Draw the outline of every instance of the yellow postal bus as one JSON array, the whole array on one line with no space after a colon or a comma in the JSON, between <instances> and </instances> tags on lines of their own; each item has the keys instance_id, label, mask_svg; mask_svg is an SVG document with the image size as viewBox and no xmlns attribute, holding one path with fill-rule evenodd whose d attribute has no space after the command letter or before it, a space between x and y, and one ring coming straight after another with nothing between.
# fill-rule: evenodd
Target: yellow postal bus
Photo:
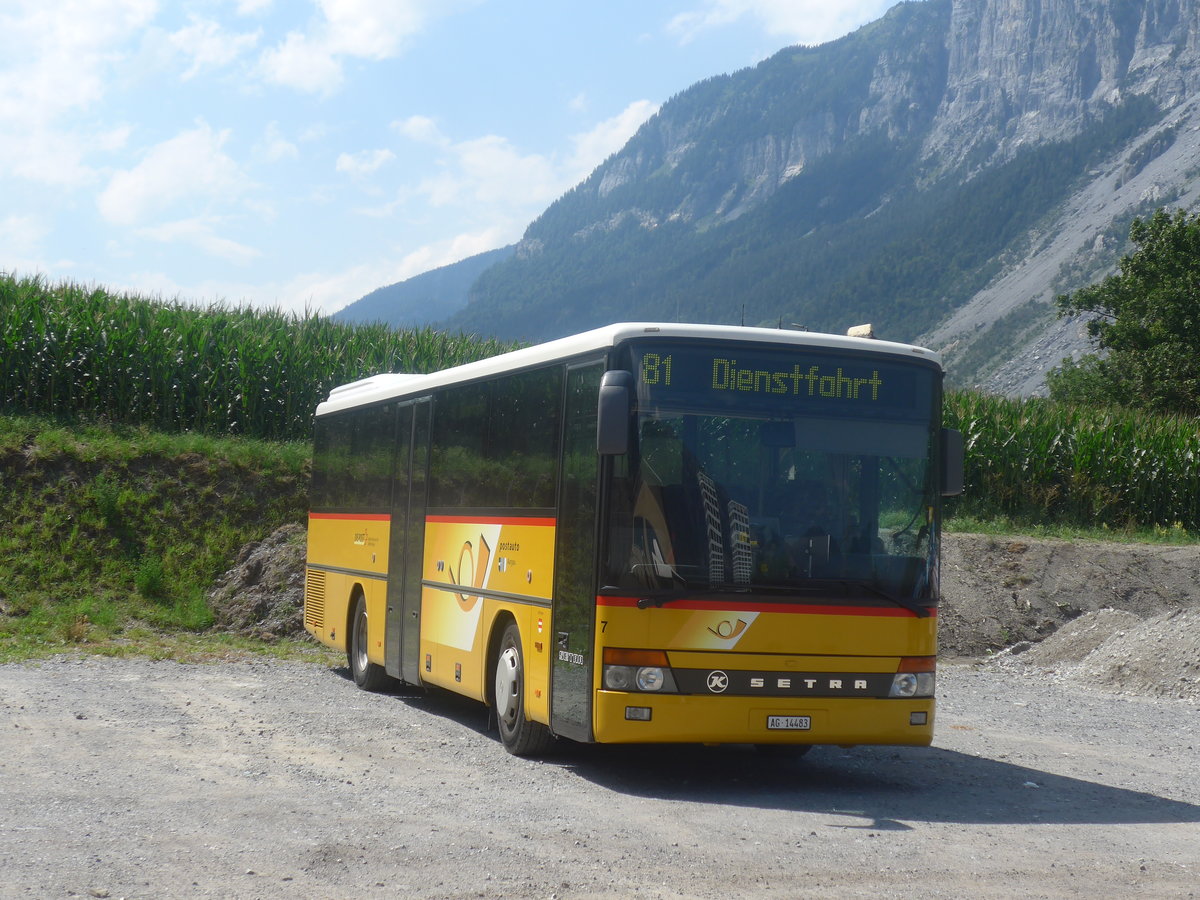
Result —
<instances>
[{"instance_id":1,"label":"yellow postal bus","mask_svg":"<svg viewBox=\"0 0 1200 900\"><path fill-rule=\"evenodd\" d=\"M382 375L335 389L317 409L305 596L305 627L324 644L345 650L357 685L375 691L399 682L448 688L494 707L503 746L516 755L543 752L555 736L589 742L727 742L772 745L929 744L933 730L940 498L962 489L962 437L941 428L942 371L937 355L921 348L869 339L779 330L672 324L619 324L429 375Z\"/></svg>"}]
</instances>

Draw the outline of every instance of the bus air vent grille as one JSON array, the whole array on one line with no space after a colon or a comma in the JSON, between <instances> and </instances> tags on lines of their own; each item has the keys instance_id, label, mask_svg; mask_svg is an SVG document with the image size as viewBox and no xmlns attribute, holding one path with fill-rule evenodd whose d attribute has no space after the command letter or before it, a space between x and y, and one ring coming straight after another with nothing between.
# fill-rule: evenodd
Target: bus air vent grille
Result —
<instances>
[{"instance_id":1,"label":"bus air vent grille","mask_svg":"<svg viewBox=\"0 0 1200 900\"><path fill-rule=\"evenodd\" d=\"M326 587L326 572L318 570L308 569L305 588L305 605L304 620L307 627L317 630L324 628Z\"/></svg>"}]
</instances>

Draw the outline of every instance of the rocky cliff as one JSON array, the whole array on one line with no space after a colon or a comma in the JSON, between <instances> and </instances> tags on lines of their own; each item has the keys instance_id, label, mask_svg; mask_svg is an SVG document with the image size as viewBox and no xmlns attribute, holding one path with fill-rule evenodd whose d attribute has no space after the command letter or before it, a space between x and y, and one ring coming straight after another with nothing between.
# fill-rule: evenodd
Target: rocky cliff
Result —
<instances>
[{"instance_id":1,"label":"rocky cliff","mask_svg":"<svg viewBox=\"0 0 1200 900\"><path fill-rule=\"evenodd\" d=\"M1055 320L1052 298L1105 274L1125 250L1129 221L1162 205L1194 205L1200 197L1200 47L1200 0L921 0L900 3L878 20L826 46L788 48L748 70L704 80L671 99L619 152L533 222L511 259L489 269L474 283L462 323L495 322L504 336L546 338L614 318L671 318L718 322L800 322L831 330L847 315L891 323L892 336L944 349L956 380L1016 394L1037 391L1047 367L1087 349L1079 323Z\"/></svg>"},{"instance_id":2,"label":"rocky cliff","mask_svg":"<svg viewBox=\"0 0 1200 900\"><path fill-rule=\"evenodd\" d=\"M662 218L678 217L697 222L731 218L759 204L811 163L860 136L882 132L892 139L919 138L922 160L933 172L954 172L962 178L1025 147L1073 136L1129 94L1149 95L1162 110L1179 105L1200 87L1200 4L1195 0L923 0L898 4L882 19L834 43L817 48L791 47L753 69L698 84L667 104L625 149L596 171L568 200L572 205L607 198L620 188L642 187L702 161L709 166L709 177L677 186L672 204L652 210Z\"/></svg>"},{"instance_id":3,"label":"rocky cliff","mask_svg":"<svg viewBox=\"0 0 1200 900\"><path fill-rule=\"evenodd\" d=\"M1196 86L1196 31L1198 8L1193 0L954 0L946 37L949 60L947 83L926 146L927 154L942 154L952 160L964 159L973 149L995 143L1002 154L1024 144L1044 142L1076 132L1100 107L1113 104L1127 93L1148 94L1163 107L1172 106Z\"/></svg>"}]
</instances>

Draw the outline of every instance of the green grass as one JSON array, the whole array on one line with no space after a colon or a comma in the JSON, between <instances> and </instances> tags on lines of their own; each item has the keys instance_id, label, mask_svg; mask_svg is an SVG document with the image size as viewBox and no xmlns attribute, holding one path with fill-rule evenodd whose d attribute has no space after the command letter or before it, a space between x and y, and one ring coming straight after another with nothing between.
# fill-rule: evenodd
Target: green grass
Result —
<instances>
[{"instance_id":1,"label":"green grass","mask_svg":"<svg viewBox=\"0 0 1200 900\"><path fill-rule=\"evenodd\" d=\"M127 629L122 635L105 639L92 638L78 642L58 642L35 639L26 635L0 638L0 664L45 658L56 655L90 655L110 657L136 657L169 660L185 663L203 663L256 658L308 661L330 666L345 665L345 655L308 639L283 639L273 642L266 642L259 639L211 632L197 633L151 629L143 626L135 626Z\"/></svg>"},{"instance_id":2,"label":"green grass","mask_svg":"<svg viewBox=\"0 0 1200 900\"><path fill-rule=\"evenodd\" d=\"M0 416L0 520L5 523L0 536L0 660L80 648L120 646L132 634L199 634L214 621L205 594L246 543L263 538L282 524L305 521L310 453L307 444L161 434L144 429L95 425L73 430L43 420Z\"/></svg>"},{"instance_id":3,"label":"green grass","mask_svg":"<svg viewBox=\"0 0 1200 900\"><path fill-rule=\"evenodd\" d=\"M958 515L944 521L944 532L966 534L973 533L1000 536L1022 536L1034 538L1070 541L1100 541L1118 543L1143 543L1173 545L1184 545L1200 543L1200 533L1189 531L1177 525L1142 528L1124 528L1092 527L1034 521L1003 516L981 517L969 515Z\"/></svg>"}]
</instances>

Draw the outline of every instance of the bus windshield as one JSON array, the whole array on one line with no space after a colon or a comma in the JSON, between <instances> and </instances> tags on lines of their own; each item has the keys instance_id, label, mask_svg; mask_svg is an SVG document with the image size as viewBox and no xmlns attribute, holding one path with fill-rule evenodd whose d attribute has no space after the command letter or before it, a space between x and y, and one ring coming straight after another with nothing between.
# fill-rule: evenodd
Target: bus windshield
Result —
<instances>
[{"instance_id":1,"label":"bus windshield","mask_svg":"<svg viewBox=\"0 0 1200 900\"><path fill-rule=\"evenodd\" d=\"M743 391L741 396L718 395L711 354L673 348L671 353L635 353L634 365L640 379L636 445L629 454L615 460L607 528L606 585L661 598L707 591L757 592L764 595L881 596L910 608L931 601L936 495L932 410L934 375L918 367L869 363L865 373L852 369L853 360L794 363L789 359L755 359L753 371L766 374L819 371L848 382L854 378L885 398L885 405L848 396L820 398L818 381L811 396L802 377L793 393ZM887 400L878 385L894 385L904 376L906 403ZM672 385L644 384L646 377L664 379L669 358ZM658 372L645 368L648 355Z\"/></svg>"}]
</instances>

